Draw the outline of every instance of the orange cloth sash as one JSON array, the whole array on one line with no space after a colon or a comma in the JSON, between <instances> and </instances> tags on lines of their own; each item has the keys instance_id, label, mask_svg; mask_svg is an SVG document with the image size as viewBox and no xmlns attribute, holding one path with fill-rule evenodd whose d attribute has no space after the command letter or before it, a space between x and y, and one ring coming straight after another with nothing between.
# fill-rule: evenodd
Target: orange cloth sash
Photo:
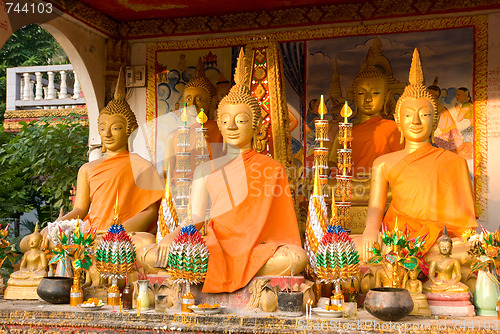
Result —
<instances>
[{"instance_id":1,"label":"orange cloth sash","mask_svg":"<svg viewBox=\"0 0 500 334\"><path fill-rule=\"evenodd\" d=\"M353 170L355 174L361 172L370 172L374 161L378 157L385 154L403 149L404 147L400 142L400 134L395 121L384 119L380 116L376 116L360 124L353 127L352 134L353 138L352 143L352 152Z\"/></svg>"},{"instance_id":2,"label":"orange cloth sash","mask_svg":"<svg viewBox=\"0 0 500 334\"><path fill-rule=\"evenodd\" d=\"M428 144L416 150L397 163L389 172L388 179L392 192L392 201L383 221L393 230L397 218L399 230L404 230L406 224L412 238L428 233L424 253L435 243L445 225L449 231L460 237L466 229L477 227L474 205L472 188L466 161L456 154L441 148L436 148Z\"/></svg>"},{"instance_id":3,"label":"orange cloth sash","mask_svg":"<svg viewBox=\"0 0 500 334\"><path fill-rule=\"evenodd\" d=\"M96 226L99 231L106 231L109 227L113 219L116 196L118 190L119 204L119 216L122 222L124 222L147 208L152 204L160 200L163 195L163 185L155 167L149 162L136 154L125 151L117 154L116 156L105 159L88 172L88 179L90 190L91 207L88 216L88 218L92 227Z\"/></svg>"},{"instance_id":4,"label":"orange cloth sash","mask_svg":"<svg viewBox=\"0 0 500 334\"><path fill-rule=\"evenodd\" d=\"M212 218L208 224L206 241L210 252L210 257L203 292L217 293L222 292L232 292L247 285L259 270L274 254L278 247L287 244L301 246L300 236L285 169L280 163L269 157L259 154L252 150L248 150L229 163L208 176L206 182L212 204L211 211Z\"/></svg>"}]
</instances>

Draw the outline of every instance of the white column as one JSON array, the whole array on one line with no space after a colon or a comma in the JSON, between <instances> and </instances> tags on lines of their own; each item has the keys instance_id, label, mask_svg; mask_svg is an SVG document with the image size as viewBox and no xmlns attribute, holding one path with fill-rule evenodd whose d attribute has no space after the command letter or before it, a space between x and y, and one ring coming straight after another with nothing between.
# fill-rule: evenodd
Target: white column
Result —
<instances>
[{"instance_id":1,"label":"white column","mask_svg":"<svg viewBox=\"0 0 500 334\"><path fill-rule=\"evenodd\" d=\"M35 82L32 80L30 80L29 83L29 100L34 100L34 94Z\"/></svg>"},{"instance_id":2,"label":"white column","mask_svg":"<svg viewBox=\"0 0 500 334\"><path fill-rule=\"evenodd\" d=\"M54 72L50 71L48 73L47 71L48 77L48 97L45 98L49 99L55 99L56 97L56 93L54 83Z\"/></svg>"},{"instance_id":3,"label":"white column","mask_svg":"<svg viewBox=\"0 0 500 334\"><path fill-rule=\"evenodd\" d=\"M19 99L22 100L23 100L24 96L24 80L22 79L20 79L20 83L19 87L20 91Z\"/></svg>"},{"instance_id":4,"label":"white column","mask_svg":"<svg viewBox=\"0 0 500 334\"><path fill-rule=\"evenodd\" d=\"M74 77L74 85L73 92L74 90L73 99L77 99L80 98L81 88L80 84L79 82L75 71L73 71Z\"/></svg>"},{"instance_id":5,"label":"white column","mask_svg":"<svg viewBox=\"0 0 500 334\"><path fill-rule=\"evenodd\" d=\"M67 90L67 78L66 71L63 70L59 72L61 77L59 99L64 99L68 97Z\"/></svg>"},{"instance_id":6,"label":"white column","mask_svg":"<svg viewBox=\"0 0 500 334\"><path fill-rule=\"evenodd\" d=\"M24 87L23 96L23 100L29 100L30 98L30 91L29 93L30 85L30 74L28 73L23 73L24 81Z\"/></svg>"},{"instance_id":7,"label":"white column","mask_svg":"<svg viewBox=\"0 0 500 334\"><path fill-rule=\"evenodd\" d=\"M43 89L42 78L42 74L41 72L37 72L35 73L36 79L36 87L35 100L39 100L43 99Z\"/></svg>"}]
</instances>

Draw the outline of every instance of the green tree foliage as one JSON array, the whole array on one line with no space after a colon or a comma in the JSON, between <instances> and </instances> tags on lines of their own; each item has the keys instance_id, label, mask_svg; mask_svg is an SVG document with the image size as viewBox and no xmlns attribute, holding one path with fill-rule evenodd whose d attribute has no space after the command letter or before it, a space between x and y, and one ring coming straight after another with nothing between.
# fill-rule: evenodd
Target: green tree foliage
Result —
<instances>
[{"instance_id":1,"label":"green tree foliage","mask_svg":"<svg viewBox=\"0 0 500 334\"><path fill-rule=\"evenodd\" d=\"M68 117L60 118L45 118L36 122L24 123L20 132L2 145L0 149L0 216L15 217L22 213L36 208L39 221L43 224L57 218L60 208L67 210L71 208L70 194L73 186L76 186L76 178L79 167L87 161L88 127L81 124L81 116L75 114Z\"/></svg>"},{"instance_id":2,"label":"green tree foliage","mask_svg":"<svg viewBox=\"0 0 500 334\"><path fill-rule=\"evenodd\" d=\"M0 50L0 123L2 123L5 110L6 90L6 69L11 67L62 64L68 63L67 57L61 47L49 32L38 26L33 24L23 27L14 33Z\"/></svg>"}]
</instances>

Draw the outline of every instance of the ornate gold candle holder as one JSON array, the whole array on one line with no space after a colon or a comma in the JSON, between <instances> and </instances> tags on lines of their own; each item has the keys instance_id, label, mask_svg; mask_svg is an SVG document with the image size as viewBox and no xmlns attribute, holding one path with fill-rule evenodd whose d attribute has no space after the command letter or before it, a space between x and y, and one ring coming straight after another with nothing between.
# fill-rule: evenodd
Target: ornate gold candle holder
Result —
<instances>
[{"instance_id":1,"label":"ornate gold candle holder","mask_svg":"<svg viewBox=\"0 0 500 334\"><path fill-rule=\"evenodd\" d=\"M177 141L177 146L180 147L189 147L190 145L190 127L188 126L179 126L178 129L177 136L178 134Z\"/></svg>"},{"instance_id":2,"label":"ornate gold candle holder","mask_svg":"<svg viewBox=\"0 0 500 334\"><path fill-rule=\"evenodd\" d=\"M337 164L339 171L342 175L347 175L351 174L352 162L352 153L351 149L339 149L337 152Z\"/></svg>"},{"instance_id":3,"label":"ornate gold candle holder","mask_svg":"<svg viewBox=\"0 0 500 334\"><path fill-rule=\"evenodd\" d=\"M189 152L178 152L176 155L176 172L179 173L190 173L191 171L191 153Z\"/></svg>"},{"instance_id":4,"label":"ornate gold candle holder","mask_svg":"<svg viewBox=\"0 0 500 334\"><path fill-rule=\"evenodd\" d=\"M353 125L352 123L344 122L340 122L339 125L339 136L338 136L340 144L347 146L346 148L350 147L350 143L352 142L352 131Z\"/></svg>"},{"instance_id":5,"label":"ornate gold candle holder","mask_svg":"<svg viewBox=\"0 0 500 334\"><path fill-rule=\"evenodd\" d=\"M315 136L315 141L319 141L323 142L326 141L330 141L328 137L328 134L329 120L320 119L319 120L315 120L315 132L316 138Z\"/></svg>"}]
</instances>

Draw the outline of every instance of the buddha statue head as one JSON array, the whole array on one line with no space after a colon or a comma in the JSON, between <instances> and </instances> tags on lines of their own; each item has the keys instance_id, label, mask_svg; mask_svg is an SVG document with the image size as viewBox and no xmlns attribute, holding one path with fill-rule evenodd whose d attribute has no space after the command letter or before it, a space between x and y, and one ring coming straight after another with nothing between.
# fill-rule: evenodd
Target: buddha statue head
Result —
<instances>
[{"instance_id":1,"label":"buddha statue head","mask_svg":"<svg viewBox=\"0 0 500 334\"><path fill-rule=\"evenodd\" d=\"M429 92L425 86L424 78L418 50L415 48L409 75L409 85L406 86L403 93L397 102L395 113L395 120L402 134L401 141L420 142L433 141L433 134L438 124L439 116L435 99Z\"/></svg>"},{"instance_id":2,"label":"buddha statue head","mask_svg":"<svg viewBox=\"0 0 500 334\"><path fill-rule=\"evenodd\" d=\"M237 146L241 149L251 146L254 136L258 134L262 123L262 117L261 108L256 98L252 96L250 90L245 84L247 76L247 71L244 65L244 54L242 49L239 56L237 66L235 73L235 84L230 90L228 94L220 101L217 116L217 122L221 133L226 143L232 145Z\"/></svg>"},{"instance_id":3,"label":"buddha statue head","mask_svg":"<svg viewBox=\"0 0 500 334\"><path fill-rule=\"evenodd\" d=\"M444 226L443 229L442 236L437 239L436 244L438 245L439 253L446 256L450 254L451 256L453 243L451 238L448 235L446 226Z\"/></svg>"},{"instance_id":4,"label":"buddha statue head","mask_svg":"<svg viewBox=\"0 0 500 334\"><path fill-rule=\"evenodd\" d=\"M189 107L194 105L196 108L191 116L196 116L203 109L209 119L215 119L213 111L216 100L217 91L215 87L205 75L204 68L200 57L198 64L196 74L186 85L182 95L182 102L186 104Z\"/></svg>"},{"instance_id":5,"label":"buddha statue head","mask_svg":"<svg viewBox=\"0 0 500 334\"><path fill-rule=\"evenodd\" d=\"M126 100L125 81L123 74L123 70L120 70L116 86L113 100L109 102L107 106L99 112L98 123L99 134L103 145L103 152L108 151L115 151L123 148L128 149L128 138L130 135L138 126L136 118L134 114Z\"/></svg>"},{"instance_id":6,"label":"buddha statue head","mask_svg":"<svg viewBox=\"0 0 500 334\"><path fill-rule=\"evenodd\" d=\"M371 118L381 115L387 115L386 106L388 95L388 80L386 74L376 67L372 65L368 65L355 78L353 84L353 89L355 97L356 110L358 111L358 116L361 120L361 123Z\"/></svg>"},{"instance_id":7,"label":"buddha statue head","mask_svg":"<svg viewBox=\"0 0 500 334\"><path fill-rule=\"evenodd\" d=\"M43 239L43 237L41 233L39 232L39 228L38 221L35 226L34 232L28 236L28 243L29 249L40 249Z\"/></svg>"}]
</instances>

